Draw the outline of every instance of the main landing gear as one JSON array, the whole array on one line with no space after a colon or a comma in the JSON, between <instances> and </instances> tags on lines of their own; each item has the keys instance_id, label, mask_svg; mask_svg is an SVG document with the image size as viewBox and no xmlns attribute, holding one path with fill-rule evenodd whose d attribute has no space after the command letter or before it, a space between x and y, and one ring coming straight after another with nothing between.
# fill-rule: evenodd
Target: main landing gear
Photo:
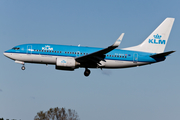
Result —
<instances>
[{"instance_id":1,"label":"main landing gear","mask_svg":"<svg viewBox=\"0 0 180 120\"><path fill-rule=\"evenodd\" d=\"M90 74L92 72L87 68L86 67L84 74L87 78Z\"/></svg>"},{"instance_id":2,"label":"main landing gear","mask_svg":"<svg viewBox=\"0 0 180 120\"><path fill-rule=\"evenodd\" d=\"M23 70L25 70L25 66L24 65L20 68Z\"/></svg>"}]
</instances>

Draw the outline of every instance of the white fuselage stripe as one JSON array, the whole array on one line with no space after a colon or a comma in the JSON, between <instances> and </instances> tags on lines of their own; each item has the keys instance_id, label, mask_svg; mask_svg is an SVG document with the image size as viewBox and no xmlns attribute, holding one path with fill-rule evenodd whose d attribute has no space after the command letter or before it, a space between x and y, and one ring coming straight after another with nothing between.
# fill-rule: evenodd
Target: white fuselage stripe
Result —
<instances>
[{"instance_id":1,"label":"white fuselage stripe","mask_svg":"<svg viewBox=\"0 0 180 120\"><path fill-rule=\"evenodd\" d=\"M44 55L32 54L27 54L11 53L6 53L5 55L10 58L14 60L23 61L23 62L32 63L50 64L54 64L55 65L56 63L56 59L59 57L63 57L61 56ZM122 68L133 67L143 65L150 64L150 62L137 62L129 61L113 60L104 60L107 62L101 61L99 67L106 68Z\"/></svg>"}]
</instances>

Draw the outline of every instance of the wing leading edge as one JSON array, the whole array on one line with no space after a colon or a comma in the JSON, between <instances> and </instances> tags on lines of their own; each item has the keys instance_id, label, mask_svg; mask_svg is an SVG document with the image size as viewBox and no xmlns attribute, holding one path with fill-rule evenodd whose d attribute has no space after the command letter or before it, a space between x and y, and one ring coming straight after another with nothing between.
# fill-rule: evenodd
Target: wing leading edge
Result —
<instances>
[{"instance_id":1,"label":"wing leading edge","mask_svg":"<svg viewBox=\"0 0 180 120\"><path fill-rule=\"evenodd\" d=\"M90 53L90 54L79 57L76 58L76 61L83 62L88 62L99 63L100 60L101 62L101 60L105 61L104 58L105 58L105 54L113 50L119 46L121 42L124 35L124 34L123 32L115 42L114 44L108 47L103 49L96 52Z\"/></svg>"}]
</instances>

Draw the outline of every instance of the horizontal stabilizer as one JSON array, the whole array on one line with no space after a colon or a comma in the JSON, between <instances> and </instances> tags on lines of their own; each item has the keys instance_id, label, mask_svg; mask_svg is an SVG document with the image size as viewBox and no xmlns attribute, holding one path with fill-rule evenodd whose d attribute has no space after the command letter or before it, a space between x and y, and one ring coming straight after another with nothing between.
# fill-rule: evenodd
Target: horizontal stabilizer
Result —
<instances>
[{"instance_id":1,"label":"horizontal stabilizer","mask_svg":"<svg viewBox=\"0 0 180 120\"><path fill-rule=\"evenodd\" d=\"M153 55L152 55L149 57L155 58L159 57L163 57L167 56L172 53L176 51L170 51L168 52L161 53Z\"/></svg>"}]
</instances>

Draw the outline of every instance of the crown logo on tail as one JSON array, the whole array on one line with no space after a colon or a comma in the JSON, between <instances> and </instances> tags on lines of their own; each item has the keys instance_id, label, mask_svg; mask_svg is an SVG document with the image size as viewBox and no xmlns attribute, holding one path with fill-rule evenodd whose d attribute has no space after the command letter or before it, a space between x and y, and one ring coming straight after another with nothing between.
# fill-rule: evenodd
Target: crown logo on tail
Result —
<instances>
[{"instance_id":1,"label":"crown logo on tail","mask_svg":"<svg viewBox=\"0 0 180 120\"><path fill-rule=\"evenodd\" d=\"M161 39L162 36L157 34L158 35L154 35L154 38L157 39Z\"/></svg>"},{"instance_id":2,"label":"crown logo on tail","mask_svg":"<svg viewBox=\"0 0 180 120\"><path fill-rule=\"evenodd\" d=\"M148 42L152 44L164 44L165 45L166 44L166 40L161 40L161 37L163 36L156 34L158 35L153 35L154 39L149 39L149 41Z\"/></svg>"}]
</instances>

